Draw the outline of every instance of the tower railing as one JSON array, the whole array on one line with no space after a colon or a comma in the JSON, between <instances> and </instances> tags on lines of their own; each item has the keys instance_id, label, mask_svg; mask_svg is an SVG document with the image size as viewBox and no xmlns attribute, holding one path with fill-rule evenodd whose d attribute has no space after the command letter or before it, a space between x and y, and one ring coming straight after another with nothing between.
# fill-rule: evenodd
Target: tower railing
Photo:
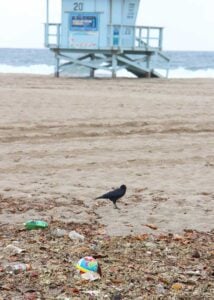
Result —
<instances>
[{"instance_id":1,"label":"tower railing","mask_svg":"<svg viewBox=\"0 0 214 300\"><path fill-rule=\"evenodd\" d=\"M142 49L148 51L153 49L161 51L162 50L163 32L163 27L145 26L120 25L114 25L108 25L108 46L115 48L130 48L134 50ZM131 35L131 40L130 38Z\"/></svg>"},{"instance_id":2,"label":"tower railing","mask_svg":"<svg viewBox=\"0 0 214 300\"><path fill-rule=\"evenodd\" d=\"M120 25L115 24L113 25L108 25L107 49L116 49L144 50L146 51L155 50L162 51L163 31L163 27L145 26ZM49 48L61 48L61 23L45 23L45 46ZM101 49L100 45L97 49Z\"/></svg>"},{"instance_id":3,"label":"tower railing","mask_svg":"<svg viewBox=\"0 0 214 300\"><path fill-rule=\"evenodd\" d=\"M45 47L52 48L60 48L61 30L61 23L45 23Z\"/></svg>"}]
</instances>

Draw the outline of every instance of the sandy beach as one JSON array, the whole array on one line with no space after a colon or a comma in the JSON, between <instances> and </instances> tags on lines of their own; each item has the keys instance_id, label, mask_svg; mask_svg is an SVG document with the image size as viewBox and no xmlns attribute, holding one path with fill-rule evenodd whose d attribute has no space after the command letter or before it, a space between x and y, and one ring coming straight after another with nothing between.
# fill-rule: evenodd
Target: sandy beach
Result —
<instances>
[{"instance_id":1,"label":"sandy beach","mask_svg":"<svg viewBox=\"0 0 214 300\"><path fill-rule=\"evenodd\" d=\"M107 234L114 235L124 235L138 233L155 232L148 225L157 226L156 233L166 232L179 233L186 229L195 229L201 231L208 231L214 228L214 79L173 79L169 80L157 79L138 80L134 79L82 79L54 78L45 76L4 75L0 74L0 198L0 224L20 224L29 219L59 220L67 223L74 222L91 223L97 221L105 225ZM122 184L127 184L127 194L117 202L120 210L114 209L112 203L106 200L93 200L98 196Z\"/></svg>"}]
</instances>

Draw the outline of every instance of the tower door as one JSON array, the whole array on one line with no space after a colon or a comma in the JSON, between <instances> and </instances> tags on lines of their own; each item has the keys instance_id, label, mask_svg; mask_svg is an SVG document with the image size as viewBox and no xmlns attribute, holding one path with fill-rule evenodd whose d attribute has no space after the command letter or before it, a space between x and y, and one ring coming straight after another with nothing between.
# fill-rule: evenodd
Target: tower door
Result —
<instances>
[{"instance_id":1,"label":"tower door","mask_svg":"<svg viewBox=\"0 0 214 300\"><path fill-rule=\"evenodd\" d=\"M99 45L99 14L97 13L78 12L72 12L68 14L69 30L69 46L72 48L98 49Z\"/></svg>"}]
</instances>

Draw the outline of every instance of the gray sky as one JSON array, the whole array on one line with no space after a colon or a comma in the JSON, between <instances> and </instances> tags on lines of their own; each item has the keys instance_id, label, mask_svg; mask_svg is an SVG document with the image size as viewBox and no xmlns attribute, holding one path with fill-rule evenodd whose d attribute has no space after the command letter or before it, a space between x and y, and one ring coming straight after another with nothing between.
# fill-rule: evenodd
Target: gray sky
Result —
<instances>
[{"instance_id":1,"label":"gray sky","mask_svg":"<svg viewBox=\"0 0 214 300\"><path fill-rule=\"evenodd\" d=\"M164 26L164 50L201 50L214 51L214 0L141 0L139 20L140 25L160 26ZM0 47L16 47L43 48L44 40L44 30L45 14L46 0L0 0Z\"/></svg>"}]
</instances>

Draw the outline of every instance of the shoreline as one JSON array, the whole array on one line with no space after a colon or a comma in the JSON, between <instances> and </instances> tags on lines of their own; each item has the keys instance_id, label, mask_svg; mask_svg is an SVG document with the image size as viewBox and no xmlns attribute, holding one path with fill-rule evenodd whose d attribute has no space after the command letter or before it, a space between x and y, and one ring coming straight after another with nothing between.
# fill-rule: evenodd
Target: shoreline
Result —
<instances>
[{"instance_id":1,"label":"shoreline","mask_svg":"<svg viewBox=\"0 0 214 300\"><path fill-rule=\"evenodd\" d=\"M10 76L15 77L43 77L52 78L60 80L63 79L76 80L80 79L85 80L139 80L148 81L153 80L151 81L160 80L171 80L175 81L190 80L197 80L195 81L202 80L214 80L214 76L213 75L209 76L202 75L194 76L181 75L179 76L177 75L173 77L168 76L170 77L167 78L163 76L162 78L141 78L133 77L132 73L131 76L118 74L116 78L112 78L110 71L108 75L107 74L97 75L96 74L94 78L91 78L88 74L88 76L81 75L83 76L69 76L67 75L61 76L57 78L55 77L54 72L49 74L42 74L32 73L22 72L24 73L18 72L0 72L0 77L6 77ZM203 72L206 69L202 69Z\"/></svg>"}]
</instances>

